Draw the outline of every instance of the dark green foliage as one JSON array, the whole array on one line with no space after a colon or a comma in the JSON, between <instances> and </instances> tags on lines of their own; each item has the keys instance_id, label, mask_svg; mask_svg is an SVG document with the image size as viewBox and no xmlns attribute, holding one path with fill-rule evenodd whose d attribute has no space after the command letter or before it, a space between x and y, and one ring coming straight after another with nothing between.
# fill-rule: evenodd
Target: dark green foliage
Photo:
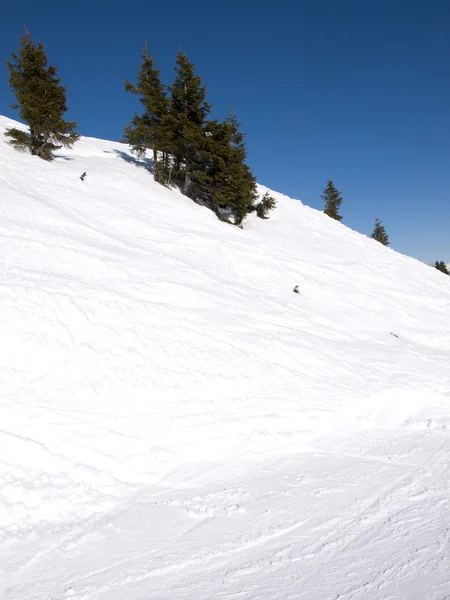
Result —
<instances>
[{"instance_id":1,"label":"dark green foliage","mask_svg":"<svg viewBox=\"0 0 450 600\"><path fill-rule=\"evenodd\" d=\"M220 122L216 120L206 122L196 150L195 161L195 169L192 170L188 195L203 204L215 211L218 216L230 222L230 217L236 225L240 225L243 219L251 208L256 197L256 184L255 179L249 168L245 163L246 151L243 141L243 135L239 130L239 125L234 116L230 115L226 121Z\"/></svg>"},{"instance_id":2,"label":"dark green foliage","mask_svg":"<svg viewBox=\"0 0 450 600\"><path fill-rule=\"evenodd\" d=\"M240 225L247 214L252 210L256 196L256 183L255 178L246 162L247 152L244 140L244 135L240 130L240 126L235 115L230 111L228 118L222 123L215 122L213 135L208 136L210 147L210 155L211 159L210 168L206 170L206 175L211 177L207 185L209 193L211 193L214 210L228 210L232 213L235 224Z\"/></svg>"},{"instance_id":3,"label":"dark green foliage","mask_svg":"<svg viewBox=\"0 0 450 600\"><path fill-rule=\"evenodd\" d=\"M246 163L247 157L247 151L244 139L244 135L240 130L240 126L235 115L230 111L226 124L231 132L231 158L230 163L227 167L228 176L230 180L229 184L230 190L230 201L233 208L236 222L240 224L244 218L252 209L257 196L256 189L256 179L250 168Z\"/></svg>"},{"instance_id":4,"label":"dark green foliage","mask_svg":"<svg viewBox=\"0 0 450 600\"><path fill-rule=\"evenodd\" d=\"M384 225L377 219L376 218L374 229L370 237L377 241L386 246L389 246L389 237L386 232Z\"/></svg>"},{"instance_id":5,"label":"dark green foliage","mask_svg":"<svg viewBox=\"0 0 450 600\"><path fill-rule=\"evenodd\" d=\"M12 61L6 61L9 72L9 83L18 102L11 107L20 111L19 115L29 126L29 134L14 128L9 130L5 135L11 138L11 144L20 149L29 149L32 154L51 161L53 150L63 147L70 148L79 139L79 135L75 132L76 122L66 122L63 117L68 108L66 102L66 88L60 84L61 79L57 76L57 68L47 65L47 57L42 44L34 44L27 31L25 35L21 40L17 54L11 53Z\"/></svg>"},{"instance_id":6,"label":"dark green foliage","mask_svg":"<svg viewBox=\"0 0 450 600\"><path fill-rule=\"evenodd\" d=\"M450 275L450 273L444 261L436 261L434 267L438 270L445 274Z\"/></svg>"},{"instance_id":7,"label":"dark green foliage","mask_svg":"<svg viewBox=\"0 0 450 600\"><path fill-rule=\"evenodd\" d=\"M20 130L16 128L10 128L4 135L11 138L10 142L16 149L23 150L28 148L30 143L30 136L27 132Z\"/></svg>"},{"instance_id":8,"label":"dark green foliage","mask_svg":"<svg viewBox=\"0 0 450 600\"><path fill-rule=\"evenodd\" d=\"M193 65L183 52L179 51L177 56L175 69L176 73L174 83L170 86L171 100L169 119L169 125L173 139L174 173L174 178L180 182L184 194L191 196L192 192L191 187L195 180L198 171L202 170L201 148L206 144L204 140L205 134L206 118L210 111L210 106L206 100L206 88L202 83L201 77L195 74Z\"/></svg>"},{"instance_id":9,"label":"dark green foliage","mask_svg":"<svg viewBox=\"0 0 450 600\"><path fill-rule=\"evenodd\" d=\"M139 96L145 110L142 115L136 115L125 129L123 140L131 146L134 153L142 156L147 148L153 148L154 176L159 182L178 185L184 194L214 211L222 219L240 226L246 214L255 209L254 204L256 197L256 180L246 162L247 154L244 138L236 118L231 112L224 122L207 119L211 108L206 99L206 88L200 76L195 74L194 66L182 51L177 54L174 83L169 87L169 98L160 80L159 71L144 47L142 66L135 85L125 81L126 90Z\"/></svg>"},{"instance_id":10,"label":"dark green foliage","mask_svg":"<svg viewBox=\"0 0 450 600\"><path fill-rule=\"evenodd\" d=\"M125 80L125 90L140 97L139 99L144 108L143 114L134 116L131 122L124 130L123 141L131 146L132 151L141 158L149 148L153 150L153 160L154 176L156 181L165 182L168 177L168 154L172 149L172 135L168 120L170 104L163 85L160 79L160 71L156 67L145 46L141 54L142 64L135 85Z\"/></svg>"},{"instance_id":11,"label":"dark green foliage","mask_svg":"<svg viewBox=\"0 0 450 600\"><path fill-rule=\"evenodd\" d=\"M342 202L342 198L339 192L335 187L332 180L330 178L324 192L321 196L325 203L325 208L323 212L330 217L338 221L342 221L342 216L339 215L339 209Z\"/></svg>"},{"instance_id":12,"label":"dark green foliage","mask_svg":"<svg viewBox=\"0 0 450 600\"><path fill-rule=\"evenodd\" d=\"M196 147L195 160L191 167L188 195L196 201L216 211L220 205L220 194L225 184L226 175L224 175L227 162L228 132L223 123L216 120L206 122L201 133ZM178 172L181 186L184 182L184 170L182 164Z\"/></svg>"},{"instance_id":13,"label":"dark green foliage","mask_svg":"<svg viewBox=\"0 0 450 600\"><path fill-rule=\"evenodd\" d=\"M263 196L261 200L256 206L256 212L258 217L264 219L269 219L268 213L276 208L276 200L272 197L271 197L267 191Z\"/></svg>"},{"instance_id":14,"label":"dark green foliage","mask_svg":"<svg viewBox=\"0 0 450 600\"><path fill-rule=\"evenodd\" d=\"M209 207L223 218L227 218L222 212L229 213L236 225L240 225L252 206L256 196L256 181L246 162L247 152L240 126L232 111L224 122L206 120L211 108L206 99L206 87L202 85L201 78L194 73L194 66L183 53L179 51L177 59L175 83L170 87L171 95L171 107L169 121L172 128L174 142L173 179L179 183L184 194Z\"/></svg>"}]
</instances>

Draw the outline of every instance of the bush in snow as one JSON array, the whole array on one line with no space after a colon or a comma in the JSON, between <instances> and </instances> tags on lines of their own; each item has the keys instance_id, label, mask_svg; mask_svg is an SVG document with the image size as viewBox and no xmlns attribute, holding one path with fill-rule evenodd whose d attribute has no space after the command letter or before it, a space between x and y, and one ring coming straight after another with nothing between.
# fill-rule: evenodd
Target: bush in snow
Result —
<instances>
[{"instance_id":1,"label":"bush in snow","mask_svg":"<svg viewBox=\"0 0 450 600\"><path fill-rule=\"evenodd\" d=\"M268 213L276 208L276 200L272 197L271 197L267 191L263 196L261 200L256 206L256 212L258 217L264 219L269 219Z\"/></svg>"},{"instance_id":2,"label":"bush in snow","mask_svg":"<svg viewBox=\"0 0 450 600\"><path fill-rule=\"evenodd\" d=\"M444 261L436 261L434 267L438 270L445 274L450 275L450 273Z\"/></svg>"}]
</instances>

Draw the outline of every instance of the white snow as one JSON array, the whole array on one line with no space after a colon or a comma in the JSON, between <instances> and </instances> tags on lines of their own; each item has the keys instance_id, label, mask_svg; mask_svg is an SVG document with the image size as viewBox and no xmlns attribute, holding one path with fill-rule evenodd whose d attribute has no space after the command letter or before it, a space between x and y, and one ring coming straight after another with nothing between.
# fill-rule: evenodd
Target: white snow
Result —
<instances>
[{"instance_id":1,"label":"white snow","mask_svg":"<svg viewBox=\"0 0 450 600\"><path fill-rule=\"evenodd\" d=\"M203 600L217 598L238 600L443 600L450 597L450 280L432 268L394 251L275 191L278 207L269 222L250 217L242 230L218 221L212 213L179 194L158 185L122 144L85 138L50 164L9 147L2 132L17 123L0 117L1 350L0 357L0 598L7 600Z\"/></svg>"}]
</instances>

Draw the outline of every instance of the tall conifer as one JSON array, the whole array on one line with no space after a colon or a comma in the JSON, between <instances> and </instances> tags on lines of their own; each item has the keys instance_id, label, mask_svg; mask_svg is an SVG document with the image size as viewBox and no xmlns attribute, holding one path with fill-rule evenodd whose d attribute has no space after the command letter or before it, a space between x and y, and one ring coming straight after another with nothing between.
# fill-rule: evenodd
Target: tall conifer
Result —
<instances>
[{"instance_id":1,"label":"tall conifer","mask_svg":"<svg viewBox=\"0 0 450 600\"><path fill-rule=\"evenodd\" d=\"M135 85L125 79L125 90L137 96L144 108L144 112L140 115L135 115L129 125L125 128L123 140L131 146L133 152L139 156L144 154L146 149L153 149L154 180L161 181L167 180L168 153L172 148L171 144L172 134L168 121L169 109L169 100L166 94L165 88L160 79L160 70L156 68L154 61L144 45L141 55L142 63ZM159 160L158 152L162 153Z\"/></svg>"},{"instance_id":2,"label":"tall conifer","mask_svg":"<svg viewBox=\"0 0 450 600\"><path fill-rule=\"evenodd\" d=\"M232 111L230 110L226 123L230 131L231 137L231 150L230 163L227 169L229 173L230 182L230 203L233 209L236 224L240 224L246 215L250 211L257 196L256 191L256 180L251 170L246 162L247 156L247 149L244 140L245 135L240 130L240 124Z\"/></svg>"},{"instance_id":3,"label":"tall conifer","mask_svg":"<svg viewBox=\"0 0 450 600\"><path fill-rule=\"evenodd\" d=\"M218 213L223 209L232 213L235 224L240 225L245 215L254 208L253 204L256 198L256 183L255 178L246 162L247 152L244 140L244 135L240 130L240 126L235 115L230 111L228 118L223 122L211 121L206 124L206 133L199 155L201 159L202 169L197 172L197 180L203 192L209 200L208 204Z\"/></svg>"},{"instance_id":4,"label":"tall conifer","mask_svg":"<svg viewBox=\"0 0 450 600\"><path fill-rule=\"evenodd\" d=\"M184 194L190 195L195 181L196 171L200 168L199 161L199 149L202 145L206 120L211 108L206 99L206 86L202 84L202 78L195 74L194 65L180 49L177 56L175 69L176 73L174 82L170 87L171 99L170 122L174 143L175 175L182 179L182 189Z\"/></svg>"},{"instance_id":5,"label":"tall conifer","mask_svg":"<svg viewBox=\"0 0 450 600\"><path fill-rule=\"evenodd\" d=\"M64 147L70 148L80 137L75 131L77 123L64 121L64 115L68 108L66 102L66 87L62 86L56 68L47 64L47 58L43 45L34 43L27 32L21 39L17 54L11 53L12 61L6 61L9 74L9 83L17 102L11 106L19 111L20 118L28 124L30 132L25 132L15 128L9 129L5 135L11 138L11 144L18 148L30 150L32 154L46 160L52 160L52 151Z\"/></svg>"}]
</instances>

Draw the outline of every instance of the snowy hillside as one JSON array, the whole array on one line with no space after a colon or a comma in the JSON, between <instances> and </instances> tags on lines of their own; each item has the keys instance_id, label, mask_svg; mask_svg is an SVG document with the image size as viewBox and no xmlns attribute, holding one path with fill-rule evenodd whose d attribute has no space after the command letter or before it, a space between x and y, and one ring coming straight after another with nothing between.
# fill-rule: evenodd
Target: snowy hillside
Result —
<instances>
[{"instance_id":1,"label":"snowy hillside","mask_svg":"<svg viewBox=\"0 0 450 600\"><path fill-rule=\"evenodd\" d=\"M0 598L7 600L205 600L209 599L272 600L436 600L450 597L449 555L450 549L450 279L432 268L400 254L285 196L274 193L279 205L268 222L251 216L241 230L218 220L210 211L157 184L122 144L85 138L51 163L12 150L1 133L15 122L0 117L1 358L0 363Z\"/></svg>"}]
</instances>

